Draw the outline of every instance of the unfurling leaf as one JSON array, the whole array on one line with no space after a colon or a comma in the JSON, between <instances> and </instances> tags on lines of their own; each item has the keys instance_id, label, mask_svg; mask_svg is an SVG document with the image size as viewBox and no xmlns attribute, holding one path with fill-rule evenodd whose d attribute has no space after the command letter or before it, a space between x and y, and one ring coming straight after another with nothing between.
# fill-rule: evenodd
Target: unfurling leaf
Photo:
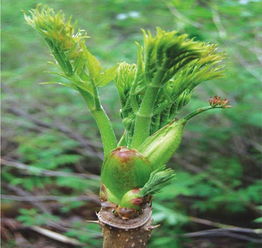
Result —
<instances>
[{"instance_id":1,"label":"unfurling leaf","mask_svg":"<svg viewBox=\"0 0 262 248\"><path fill-rule=\"evenodd\" d=\"M87 50L85 54L86 56L87 62L87 66L91 80L93 80L95 82L97 80L102 69L101 65L97 58L88 51Z\"/></svg>"},{"instance_id":2,"label":"unfurling leaf","mask_svg":"<svg viewBox=\"0 0 262 248\"><path fill-rule=\"evenodd\" d=\"M174 171L171 169L165 169L162 167L154 171L150 174L150 177L146 184L145 184L141 190L141 195L144 196L148 195L152 195L159 192L162 188L171 183L171 182L175 175Z\"/></svg>"},{"instance_id":3,"label":"unfurling leaf","mask_svg":"<svg viewBox=\"0 0 262 248\"><path fill-rule=\"evenodd\" d=\"M139 188L135 188L131 190L124 194L119 205L122 209L123 207L128 208L138 209L140 208L142 204L146 203L147 199L146 197L157 193L167 185L170 184L175 175L173 170L171 169L167 169L163 166L151 172L150 176L148 180L143 187Z\"/></svg>"},{"instance_id":4,"label":"unfurling leaf","mask_svg":"<svg viewBox=\"0 0 262 248\"><path fill-rule=\"evenodd\" d=\"M102 87L106 85L111 82L111 81L115 79L116 75L117 67L118 67L117 65L107 69L99 74L95 83L97 87Z\"/></svg>"},{"instance_id":5,"label":"unfurling leaf","mask_svg":"<svg viewBox=\"0 0 262 248\"><path fill-rule=\"evenodd\" d=\"M182 138L184 126L185 126L186 122L184 119L182 119L169 124L168 124L146 139L138 149L140 153L152 163L153 168L156 169L162 166L169 161L179 146Z\"/></svg>"}]
</instances>

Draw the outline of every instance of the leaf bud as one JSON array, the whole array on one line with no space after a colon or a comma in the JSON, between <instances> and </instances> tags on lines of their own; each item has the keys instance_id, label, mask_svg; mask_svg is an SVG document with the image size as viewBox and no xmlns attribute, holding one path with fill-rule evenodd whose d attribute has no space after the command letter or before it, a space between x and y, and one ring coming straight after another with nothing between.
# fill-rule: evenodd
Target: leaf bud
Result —
<instances>
[{"instance_id":1,"label":"leaf bud","mask_svg":"<svg viewBox=\"0 0 262 248\"><path fill-rule=\"evenodd\" d=\"M135 188L139 188L143 186L147 181L149 177L152 170L151 164L149 162L141 153L134 149L130 149L126 147L119 147L114 150L109 155L105 161L102 170L102 183L120 200L124 194L130 190Z\"/></svg>"},{"instance_id":2,"label":"leaf bud","mask_svg":"<svg viewBox=\"0 0 262 248\"><path fill-rule=\"evenodd\" d=\"M182 119L181 120L175 121L169 124L168 124L158 131L146 139L145 142L137 149L152 163L153 169L156 169L168 162L175 152L180 145L183 133L183 129L186 123L186 120Z\"/></svg>"}]
</instances>

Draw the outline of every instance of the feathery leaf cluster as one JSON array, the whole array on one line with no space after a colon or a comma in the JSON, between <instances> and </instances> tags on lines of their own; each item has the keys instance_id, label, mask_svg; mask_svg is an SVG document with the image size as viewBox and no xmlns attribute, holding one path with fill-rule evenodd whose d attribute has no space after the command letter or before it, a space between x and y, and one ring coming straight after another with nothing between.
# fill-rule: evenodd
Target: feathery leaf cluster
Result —
<instances>
[{"instance_id":1,"label":"feathery leaf cluster","mask_svg":"<svg viewBox=\"0 0 262 248\"><path fill-rule=\"evenodd\" d=\"M180 109L187 104L190 100L193 89L202 82L208 80L220 77L222 73L221 61L224 55L217 51L216 45L208 44L190 39L185 34L181 35L175 31L167 32L158 28L154 37L149 31L143 31L144 35L144 45L137 44L138 48L137 57L137 65L130 65L123 63L119 65L118 75L116 83L122 103L122 114L123 122L127 131L127 143L129 144L134 131L136 114L138 112L143 100L147 97L146 92L149 87L155 88L153 95L149 96L154 98L151 102L151 110L149 118L151 118L150 129L150 135L174 119Z\"/></svg>"},{"instance_id":2,"label":"feathery leaf cluster","mask_svg":"<svg viewBox=\"0 0 262 248\"><path fill-rule=\"evenodd\" d=\"M160 168L156 170L151 173L149 178L145 185L143 187L140 192L142 196L152 195L159 192L162 188L171 183L172 179L174 179L175 174L173 170L171 169L166 169L163 167Z\"/></svg>"},{"instance_id":3,"label":"feathery leaf cluster","mask_svg":"<svg viewBox=\"0 0 262 248\"><path fill-rule=\"evenodd\" d=\"M119 211L124 207L138 210L142 208L146 201L147 196L157 193L162 188L169 183L174 176L174 172L170 169L165 169L165 165L170 159L180 144L186 122L194 116L213 108L225 108L229 107L227 100L216 97L210 100L210 106L199 109L179 120L174 121L178 111L189 102L194 88L204 81L220 77L222 73L221 61L224 55L219 53L215 45L195 41L184 34L180 34L176 31L167 32L159 28L155 29L157 34L153 35L148 31L143 31L144 37L144 44L137 44L137 64L129 64L124 62L105 70L97 59L88 49L85 43L88 37L85 31L81 30L76 31L71 19L67 20L62 12L56 13L53 9L43 6L39 6L35 9L30 11L30 15L25 15L26 21L41 34L48 45L54 57L62 71L60 75L69 81L62 84L73 88L82 95L90 111L96 122L100 132L104 149L105 159L101 174L103 186L101 199L116 204ZM118 144L111 123L100 102L98 91L98 86L103 86L114 80L119 94L122 107L120 113L125 128L125 132Z\"/></svg>"},{"instance_id":4,"label":"feathery leaf cluster","mask_svg":"<svg viewBox=\"0 0 262 248\"><path fill-rule=\"evenodd\" d=\"M89 38L86 31L80 29L76 30L75 28L76 24L72 23L71 18L67 20L62 12L60 11L56 13L53 9L40 5L37 8L30 11L30 15L25 15L25 19L27 23L37 30L47 43L55 59L62 70L62 74L58 74L71 82L63 85L79 90L87 92L92 95L95 95L95 86L102 86L111 81L115 76L116 67L104 70L97 58L90 53L85 44L87 38Z\"/></svg>"},{"instance_id":5,"label":"feathery leaf cluster","mask_svg":"<svg viewBox=\"0 0 262 248\"><path fill-rule=\"evenodd\" d=\"M103 69L99 61L87 48L85 42L86 38L88 38L85 31L81 30L75 31L75 24L72 24L71 17L67 20L61 11L56 13L54 10L46 6L39 5L36 9L31 10L29 15L25 15L25 19L27 23L37 30L47 43L54 57L62 71L59 75L67 79L68 83L57 83L65 86L70 87L76 90L81 94L98 125L104 147L104 153L106 154L117 146L116 138L110 122L100 102L97 87L106 85L115 78L117 66L112 67L108 69Z\"/></svg>"}]
</instances>

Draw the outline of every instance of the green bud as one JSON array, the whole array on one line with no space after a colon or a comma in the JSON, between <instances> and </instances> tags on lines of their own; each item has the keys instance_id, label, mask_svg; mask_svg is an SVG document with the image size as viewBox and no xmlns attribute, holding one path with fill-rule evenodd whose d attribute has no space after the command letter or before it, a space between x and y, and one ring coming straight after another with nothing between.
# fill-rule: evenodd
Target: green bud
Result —
<instances>
[{"instance_id":1,"label":"green bud","mask_svg":"<svg viewBox=\"0 0 262 248\"><path fill-rule=\"evenodd\" d=\"M181 120L175 121L169 124L168 124L145 140L138 149L152 164L154 170L165 164L173 155L179 146L180 145L183 133L183 129L186 123L186 120L182 119Z\"/></svg>"},{"instance_id":2,"label":"green bud","mask_svg":"<svg viewBox=\"0 0 262 248\"><path fill-rule=\"evenodd\" d=\"M130 149L126 147L118 147L109 154L103 166L102 171L102 182L110 191L115 196L119 199L121 199L123 195L131 189L143 187L143 186L147 181L150 175L152 168L148 160L140 153L134 149Z\"/></svg>"},{"instance_id":3,"label":"green bud","mask_svg":"<svg viewBox=\"0 0 262 248\"><path fill-rule=\"evenodd\" d=\"M138 188L133 189L124 194L119 205L122 208L129 208L137 210L141 210L141 209L144 205L145 204L150 202L153 194L157 193L163 188L170 183L171 183L174 176L175 175L173 170L171 169L165 169L165 167L160 167L159 169L155 170L151 173L149 178L148 180L143 187L138 189Z\"/></svg>"},{"instance_id":4,"label":"green bud","mask_svg":"<svg viewBox=\"0 0 262 248\"><path fill-rule=\"evenodd\" d=\"M135 188L137 189L133 189L124 194L124 195L121 200L120 206L122 207L129 208L133 208L137 210L139 210L140 209L142 204L144 203L144 199L142 194L141 193L141 189Z\"/></svg>"}]
</instances>

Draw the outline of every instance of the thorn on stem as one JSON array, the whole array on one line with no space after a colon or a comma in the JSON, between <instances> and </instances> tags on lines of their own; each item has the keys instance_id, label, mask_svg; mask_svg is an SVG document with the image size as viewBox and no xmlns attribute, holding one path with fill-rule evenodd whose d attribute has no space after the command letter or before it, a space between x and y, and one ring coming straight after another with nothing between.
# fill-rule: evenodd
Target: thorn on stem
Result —
<instances>
[{"instance_id":1,"label":"thorn on stem","mask_svg":"<svg viewBox=\"0 0 262 248\"><path fill-rule=\"evenodd\" d=\"M150 231L159 227L161 225L159 224L155 225L152 225L146 226L145 225L144 230L149 231Z\"/></svg>"},{"instance_id":2,"label":"thorn on stem","mask_svg":"<svg viewBox=\"0 0 262 248\"><path fill-rule=\"evenodd\" d=\"M95 220L86 220L87 224L88 223L100 224L99 221Z\"/></svg>"}]
</instances>

